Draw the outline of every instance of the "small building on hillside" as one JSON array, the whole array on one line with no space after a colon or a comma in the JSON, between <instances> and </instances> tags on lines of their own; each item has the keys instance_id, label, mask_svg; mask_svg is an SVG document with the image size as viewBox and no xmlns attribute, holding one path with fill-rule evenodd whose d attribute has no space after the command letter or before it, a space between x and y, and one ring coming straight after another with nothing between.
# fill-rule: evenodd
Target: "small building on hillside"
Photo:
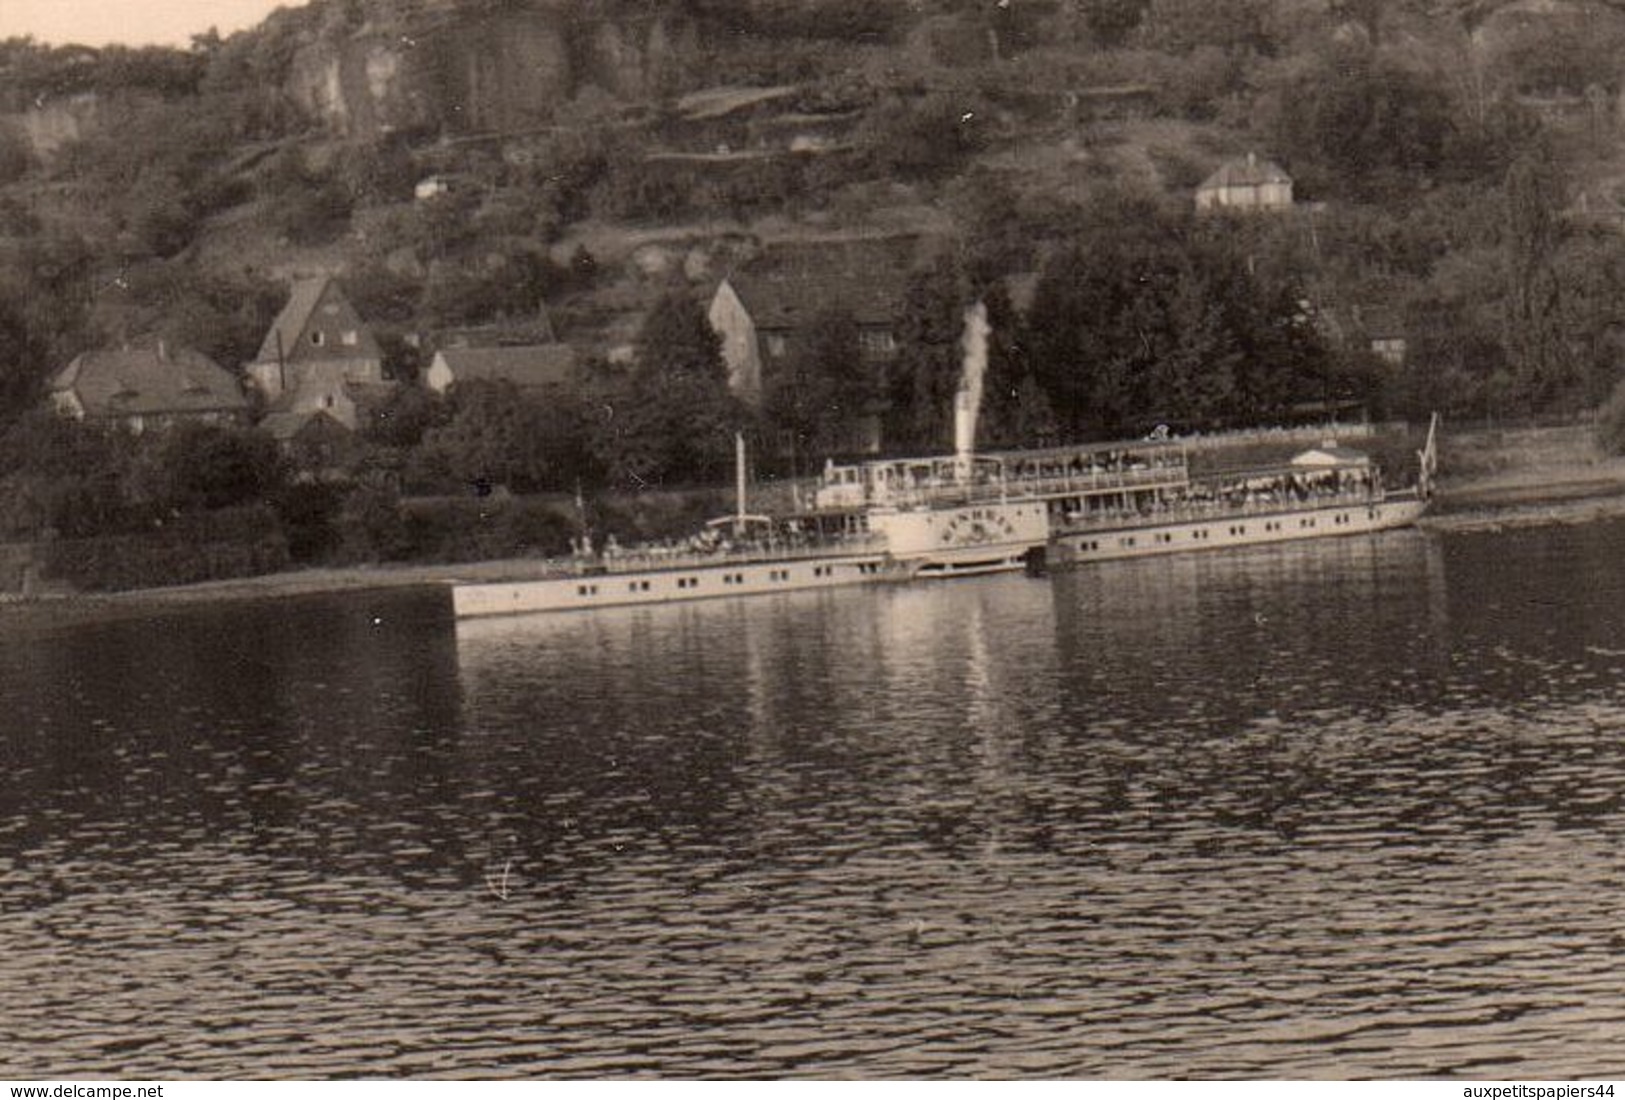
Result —
<instances>
[{"instance_id":1,"label":"small building on hillside","mask_svg":"<svg viewBox=\"0 0 1625 1100\"><path fill-rule=\"evenodd\" d=\"M345 393L348 386L388 386L383 373L382 352L376 338L333 278L326 276L296 281L288 302L271 327L247 372L266 398L268 409L274 412L326 411L347 427L356 428L354 395Z\"/></svg>"},{"instance_id":2,"label":"small building on hillside","mask_svg":"<svg viewBox=\"0 0 1625 1100\"><path fill-rule=\"evenodd\" d=\"M553 343L529 346L467 347L446 347L437 352L424 377L424 383L431 391L444 394L455 385L483 381L511 383L523 391L568 390L575 386L578 376L578 361L573 349L566 345Z\"/></svg>"},{"instance_id":3,"label":"small building on hillside","mask_svg":"<svg viewBox=\"0 0 1625 1100\"><path fill-rule=\"evenodd\" d=\"M1262 160L1249 152L1246 157L1227 161L1198 186L1195 197L1197 211L1231 210L1246 211L1277 211L1290 209L1293 204L1293 181L1280 166L1269 160Z\"/></svg>"},{"instance_id":4,"label":"small building on hillside","mask_svg":"<svg viewBox=\"0 0 1625 1100\"><path fill-rule=\"evenodd\" d=\"M424 202L461 192L467 189L468 181L465 177L455 174L440 173L426 177L414 184L414 196L417 201Z\"/></svg>"},{"instance_id":5,"label":"small building on hillside","mask_svg":"<svg viewBox=\"0 0 1625 1100\"><path fill-rule=\"evenodd\" d=\"M1349 307L1324 306L1312 307L1314 323L1323 336L1335 346L1348 351L1365 351L1394 366L1404 366L1409 353L1407 326L1400 311L1382 305L1357 305Z\"/></svg>"},{"instance_id":6,"label":"small building on hillside","mask_svg":"<svg viewBox=\"0 0 1625 1100\"><path fill-rule=\"evenodd\" d=\"M89 351L76 357L49 381L49 398L59 414L86 421L120 425L136 433L167 427L182 421L224 425L246 424L250 405L237 378L200 352L171 345L161 338L151 337L112 348Z\"/></svg>"},{"instance_id":7,"label":"small building on hillside","mask_svg":"<svg viewBox=\"0 0 1625 1100\"><path fill-rule=\"evenodd\" d=\"M834 311L846 312L857 325L860 357L879 375L898 353L897 328L908 285L911 242L903 249L897 241L834 241L772 250L732 271L720 281L708 307L709 322L722 339L722 352L733 392L747 403L759 406L776 364L785 359L819 316Z\"/></svg>"}]
</instances>

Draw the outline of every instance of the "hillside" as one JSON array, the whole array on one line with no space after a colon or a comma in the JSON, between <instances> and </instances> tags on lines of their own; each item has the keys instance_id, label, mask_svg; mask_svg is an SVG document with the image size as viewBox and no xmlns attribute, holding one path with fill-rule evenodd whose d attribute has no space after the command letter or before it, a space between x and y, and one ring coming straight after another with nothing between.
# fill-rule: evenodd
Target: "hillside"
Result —
<instances>
[{"instance_id":1,"label":"hillside","mask_svg":"<svg viewBox=\"0 0 1625 1100\"><path fill-rule=\"evenodd\" d=\"M0 367L10 408L77 349L158 327L236 366L251 353L289 275L340 272L373 322L397 334L549 310L565 338L598 355L624 354L641 315L674 286L704 294L721 273L782 241L907 237L923 267L951 256L980 278L1035 278L1059 253L1115 228L1107 211L1128 195L1181 234L1196 184L1227 158L1256 151L1283 165L1297 183L1292 214L1244 228L1249 266L1284 271L1345 338L1351 316L1377 310L1407 318L1412 355L1404 375L1379 378L1382 401L1392 406L1594 405L1618 373L1613 317L1619 249L1611 228L1625 216L1619 109L1625 16L1616 5L1560 0L1477 3L1412 0L1035 0L1000 5L946 0L892 6L843 0L317 0L226 40L202 35L191 51L48 49L17 41L0 45ZM1518 164L1540 172L1524 182L1531 238L1519 246L1509 183ZM444 198L424 203L413 188L434 175L450 181ZM1535 325L1508 320L1539 307Z\"/></svg>"}]
</instances>

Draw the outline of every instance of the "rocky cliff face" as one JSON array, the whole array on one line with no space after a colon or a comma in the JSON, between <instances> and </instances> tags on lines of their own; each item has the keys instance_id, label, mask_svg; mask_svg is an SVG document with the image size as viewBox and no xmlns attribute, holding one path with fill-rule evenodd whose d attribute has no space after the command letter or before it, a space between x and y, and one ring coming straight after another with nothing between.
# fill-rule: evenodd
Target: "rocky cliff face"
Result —
<instances>
[{"instance_id":1,"label":"rocky cliff face","mask_svg":"<svg viewBox=\"0 0 1625 1100\"><path fill-rule=\"evenodd\" d=\"M65 148L99 130L116 125L132 111L159 102L159 97L139 91L124 90L107 93L88 91L58 96L40 96L36 100L19 105L0 106L0 127L17 136L36 160L47 165L54 163Z\"/></svg>"},{"instance_id":2,"label":"rocky cliff face","mask_svg":"<svg viewBox=\"0 0 1625 1100\"><path fill-rule=\"evenodd\" d=\"M50 99L43 98L10 116L15 129L21 135L36 158L49 163L62 147L78 139L95 124L102 110L100 98L94 93L82 93L69 97Z\"/></svg>"},{"instance_id":3,"label":"rocky cliff face","mask_svg":"<svg viewBox=\"0 0 1625 1100\"><path fill-rule=\"evenodd\" d=\"M680 88L695 51L693 31L661 16L633 17L542 3L472 14L452 6L417 12L415 18L371 19L352 31L322 34L295 53L287 89L295 102L323 124L344 135L365 140L393 130L426 129L456 134L523 129L548 123L559 107L588 85L629 101Z\"/></svg>"}]
</instances>

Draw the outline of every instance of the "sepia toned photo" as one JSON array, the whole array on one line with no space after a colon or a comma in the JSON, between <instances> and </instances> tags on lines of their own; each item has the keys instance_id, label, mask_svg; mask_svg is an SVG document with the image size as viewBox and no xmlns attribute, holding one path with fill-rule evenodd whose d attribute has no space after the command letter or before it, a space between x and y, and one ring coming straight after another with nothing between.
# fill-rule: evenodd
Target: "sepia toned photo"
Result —
<instances>
[{"instance_id":1,"label":"sepia toned photo","mask_svg":"<svg viewBox=\"0 0 1625 1100\"><path fill-rule=\"evenodd\" d=\"M9 1083L315 1081L1569 1081L1609 1098L1625 1063L1625 4L1593 0L304 0L0 0L0 1078Z\"/></svg>"}]
</instances>

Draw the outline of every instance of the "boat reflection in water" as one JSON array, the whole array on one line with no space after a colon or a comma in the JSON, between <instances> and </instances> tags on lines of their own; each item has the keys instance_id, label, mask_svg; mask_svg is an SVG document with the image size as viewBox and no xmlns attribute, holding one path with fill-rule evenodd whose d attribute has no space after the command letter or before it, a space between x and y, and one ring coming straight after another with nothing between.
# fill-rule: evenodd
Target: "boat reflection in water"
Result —
<instances>
[{"instance_id":1,"label":"boat reflection in water","mask_svg":"<svg viewBox=\"0 0 1625 1100\"><path fill-rule=\"evenodd\" d=\"M0 844L9 919L0 923L0 1047L21 1076L576 1078L1115 1078L1616 1077L1625 1072L1621 856L1625 778L1625 524L1440 538L1414 531L1147 559L1035 578L1010 574L945 585L883 586L454 624L437 590L215 606L113 623L1 617L0 694L6 701Z\"/></svg>"}]
</instances>

